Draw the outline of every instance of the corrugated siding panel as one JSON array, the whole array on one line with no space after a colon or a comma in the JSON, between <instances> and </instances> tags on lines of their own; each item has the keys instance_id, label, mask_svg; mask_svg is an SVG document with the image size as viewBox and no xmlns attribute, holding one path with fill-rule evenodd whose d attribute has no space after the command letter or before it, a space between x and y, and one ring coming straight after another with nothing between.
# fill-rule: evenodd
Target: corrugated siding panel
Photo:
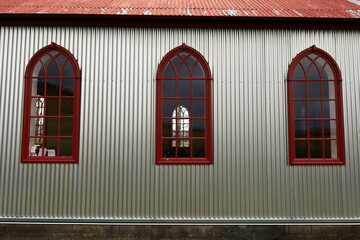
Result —
<instances>
[{"instance_id":1,"label":"corrugated siding panel","mask_svg":"<svg viewBox=\"0 0 360 240\"><path fill-rule=\"evenodd\" d=\"M0 164L0 217L10 219L36 218L87 219L190 220L263 220L360 219L358 204L360 200L359 148L360 124L358 117L360 110L360 62L359 31L277 30L207 29L111 28L24 27L0 27ZM26 64L35 52L53 41L65 47L77 58L82 71L80 159L78 164L21 164L20 160L24 75ZM183 42L200 51L209 62L213 76L214 165L155 165L155 77L158 64L166 53ZM286 77L288 66L297 53L314 44L330 53L339 64L343 77L343 83L346 161L346 166L289 166L287 155L287 128Z\"/></svg>"}]
</instances>

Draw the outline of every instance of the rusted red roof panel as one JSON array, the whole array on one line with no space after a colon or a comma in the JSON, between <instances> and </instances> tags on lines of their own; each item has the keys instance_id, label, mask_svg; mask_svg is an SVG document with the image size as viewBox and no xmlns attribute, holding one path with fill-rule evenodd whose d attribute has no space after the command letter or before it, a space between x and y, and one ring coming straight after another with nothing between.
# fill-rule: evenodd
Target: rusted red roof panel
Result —
<instances>
[{"instance_id":1,"label":"rusted red roof panel","mask_svg":"<svg viewBox=\"0 0 360 240\"><path fill-rule=\"evenodd\" d=\"M97 14L120 15L144 15L167 16L210 16L275 17L280 17L341 18L360 18L360 0L266 0L167 0L64 0L0 0L0 14L9 14L13 13L20 14Z\"/></svg>"}]
</instances>

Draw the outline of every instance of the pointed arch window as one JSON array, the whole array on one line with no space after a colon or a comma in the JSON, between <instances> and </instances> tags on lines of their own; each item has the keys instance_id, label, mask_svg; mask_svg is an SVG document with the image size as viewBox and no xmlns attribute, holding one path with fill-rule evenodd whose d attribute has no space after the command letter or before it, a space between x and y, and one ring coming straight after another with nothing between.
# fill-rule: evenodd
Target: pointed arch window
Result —
<instances>
[{"instance_id":1,"label":"pointed arch window","mask_svg":"<svg viewBox=\"0 0 360 240\"><path fill-rule=\"evenodd\" d=\"M311 165L336 164L345 164L343 121L341 77L340 69L335 61L329 54L322 50L314 46L305 50L297 55L292 62L289 68L287 84L288 82L289 140L289 146L290 164L307 164Z\"/></svg>"},{"instance_id":2,"label":"pointed arch window","mask_svg":"<svg viewBox=\"0 0 360 240\"><path fill-rule=\"evenodd\" d=\"M22 162L27 163L74 163L78 162L80 95L80 70L77 61L69 51L58 45L53 43L38 51L30 60L26 69L25 78L25 86L22 149Z\"/></svg>"},{"instance_id":3,"label":"pointed arch window","mask_svg":"<svg viewBox=\"0 0 360 240\"><path fill-rule=\"evenodd\" d=\"M212 164L212 138L211 105L211 76L210 69L206 60L199 52L192 48L184 44L169 52L160 63L157 74L157 111L156 162L159 164Z\"/></svg>"}]
</instances>

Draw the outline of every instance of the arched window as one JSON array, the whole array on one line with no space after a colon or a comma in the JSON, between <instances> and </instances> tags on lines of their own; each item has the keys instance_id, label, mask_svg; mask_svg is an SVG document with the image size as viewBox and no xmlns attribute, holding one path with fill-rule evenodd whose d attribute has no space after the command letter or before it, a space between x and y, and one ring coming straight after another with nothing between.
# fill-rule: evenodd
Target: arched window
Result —
<instances>
[{"instance_id":1,"label":"arched window","mask_svg":"<svg viewBox=\"0 0 360 240\"><path fill-rule=\"evenodd\" d=\"M157 74L157 111L156 162L159 164L212 164L212 143L211 98L211 74L208 64L202 55L194 49L183 44L169 52L160 63Z\"/></svg>"},{"instance_id":2,"label":"arched window","mask_svg":"<svg viewBox=\"0 0 360 240\"><path fill-rule=\"evenodd\" d=\"M61 46L52 43L38 51L30 60L26 69L25 80L24 112L23 123L22 162L33 163L74 163L78 162L80 95L80 70L76 60L70 52Z\"/></svg>"},{"instance_id":3,"label":"arched window","mask_svg":"<svg viewBox=\"0 0 360 240\"><path fill-rule=\"evenodd\" d=\"M288 96L289 146L290 164L311 164L315 165L330 164L345 164L343 121L342 102L341 73L338 66L333 58L326 52L314 46L313 46L296 55L289 68L288 77Z\"/></svg>"}]
</instances>

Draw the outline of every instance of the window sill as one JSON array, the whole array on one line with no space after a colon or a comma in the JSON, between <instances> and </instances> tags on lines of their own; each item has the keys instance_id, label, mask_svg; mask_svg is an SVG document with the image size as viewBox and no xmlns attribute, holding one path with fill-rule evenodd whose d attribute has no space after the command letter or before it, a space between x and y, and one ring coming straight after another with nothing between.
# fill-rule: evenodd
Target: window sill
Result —
<instances>
[{"instance_id":1,"label":"window sill","mask_svg":"<svg viewBox=\"0 0 360 240\"><path fill-rule=\"evenodd\" d=\"M290 165L345 165L345 161L339 159L333 158L335 159L326 159L318 158L311 159L303 158L301 158L290 160Z\"/></svg>"},{"instance_id":2,"label":"window sill","mask_svg":"<svg viewBox=\"0 0 360 240\"><path fill-rule=\"evenodd\" d=\"M27 157L29 158L22 159L21 162L24 163L76 163L74 164L78 163L78 159L71 157Z\"/></svg>"}]
</instances>

